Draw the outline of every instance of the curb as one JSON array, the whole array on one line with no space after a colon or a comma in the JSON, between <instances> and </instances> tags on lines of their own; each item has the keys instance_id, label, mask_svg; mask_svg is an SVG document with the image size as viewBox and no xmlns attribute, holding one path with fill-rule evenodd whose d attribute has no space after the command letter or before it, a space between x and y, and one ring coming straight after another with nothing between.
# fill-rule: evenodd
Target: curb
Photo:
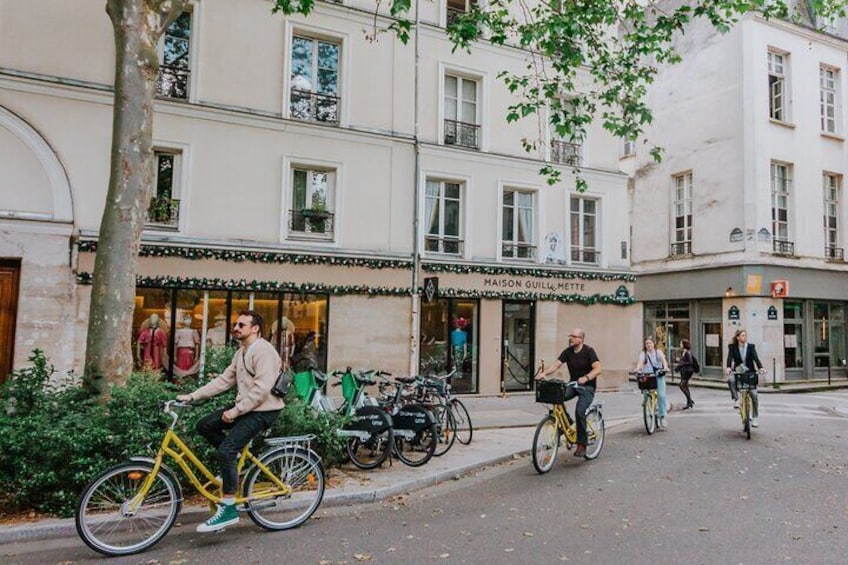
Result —
<instances>
[{"instance_id":1,"label":"curb","mask_svg":"<svg viewBox=\"0 0 848 565\"><path fill-rule=\"evenodd\" d=\"M337 493L330 492L326 493L320 507L335 507L376 502L398 495L432 486L479 469L522 457L530 453L529 448L448 469L425 476L402 481L392 485L357 492ZM46 520L31 524L6 527L0 526L0 545L18 542L29 542L72 537L76 536L75 520L71 518ZM204 505L182 507L178 518L198 514L208 513L208 508ZM628 422L631 418L614 418L606 421L606 430ZM534 425L526 425L506 426L488 429L521 428L535 427Z\"/></svg>"}]
</instances>

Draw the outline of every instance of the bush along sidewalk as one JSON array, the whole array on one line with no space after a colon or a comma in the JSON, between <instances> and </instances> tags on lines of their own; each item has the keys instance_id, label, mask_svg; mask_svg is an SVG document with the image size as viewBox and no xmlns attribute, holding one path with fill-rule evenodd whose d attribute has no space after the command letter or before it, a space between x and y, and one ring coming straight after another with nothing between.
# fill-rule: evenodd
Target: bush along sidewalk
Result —
<instances>
[{"instance_id":1,"label":"bush along sidewalk","mask_svg":"<svg viewBox=\"0 0 848 565\"><path fill-rule=\"evenodd\" d=\"M159 373L139 373L131 375L125 387L115 388L109 400L101 405L87 394L71 375L63 379L53 379L54 369L41 350L33 350L28 367L14 371L0 389L0 507L6 512L34 511L65 517L73 515L79 495L90 480L102 471L134 455L154 455L171 419L162 413L161 403L181 393L193 390L208 377L179 385L163 382ZM271 435L315 434L314 448L321 454L326 466L337 464L342 458L345 446L334 431L344 422L337 414L315 414L291 395ZM183 411L176 431L190 445L197 456L215 471L213 449L194 432L196 423L202 416L233 401L234 389L192 410ZM222 370L230 361L218 358L210 370ZM178 473L188 493L193 488L185 477Z\"/></svg>"}]
</instances>

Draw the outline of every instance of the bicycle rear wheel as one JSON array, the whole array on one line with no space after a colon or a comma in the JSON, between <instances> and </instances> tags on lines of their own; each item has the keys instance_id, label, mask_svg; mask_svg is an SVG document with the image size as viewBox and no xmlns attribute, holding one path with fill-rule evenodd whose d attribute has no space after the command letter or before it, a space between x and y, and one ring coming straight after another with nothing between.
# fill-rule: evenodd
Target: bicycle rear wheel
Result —
<instances>
[{"instance_id":1,"label":"bicycle rear wheel","mask_svg":"<svg viewBox=\"0 0 848 565\"><path fill-rule=\"evenodd\" d=\"M653 434L656 429L657 422L656 417L656 405L653 396L649 393L645 393L643 400L643 419L646 430L649 435Z\"/></svg>"},{"instance_id":2,"label":"bicycle rear wheel","mask_svg":"<svg viewBox=\"0 0 848 565\"><path fill-rule=\"evenodd\" d=\"M469 412L463 403L457 399L452 399L449 405L455 424L456 439L462 444L467 445L471 442L473 434L473 427Z\"/></svg>"},{"instance_id":3,"label":"bicycle rear wheel","mask_svg":"<svg viewBox=\"0 0 848 565\"><path fill-rule=\"evenodd\" d=\"M534 467L539 474L543 474L549 471L555 462L560 444L561 431L559 429L553 416L548 415L538 423L534 436L532 450L532 460Z\"/></svg>"},{"instance_id":4,"label":"bicycle rear wheel","mask_svg":"<svg viewBox=\"0 0 848 565\"><path fill-rule=\"evenodd\" d=\"M284 495L279 493L280 489L261 468L254 466L246 476L243 489L244 496L251 499L248 514L256 524L268 530L284 530L299 526L313 514L322 501L325 488L325 479L323 465L317 455L307 449L290 447L273 450L263 455L260 460L274 476L278 478L291 489L291 493Z\"/></svg>"},{"instance_id":5,"label":"bicycle rear wheel","mask_svg":"<svg viewBox=\"0 0 848 565\"><path fill-rule=\"evenodd\" d=\"M588 443L585 454L585 459L590 460L597 458L603 448L605 436L605 424L602 414L598 408L594 408L589 410L586 415L587 425Z\"/></svg>"},{"instance_id":6,"label":"bicycle rear wheel","mask_svg":"<svg viewBox=\"0 0 848 565\"><path fill-rule=\"evenodd\" d=\"M447 405L442 404L438 406L432 411L437 420L438 434L438 442L433 455L438 457L448 452L457 438L456 429L456 422L452 412Z\"/></svg>"},{"instance_id":7,"label":"bicycle rear wheel","mask_svg":"<svg viewBox=\"0 0 848 565\"><path fill-rule=\"evenodd\" d=\"M180 510L182 497L178 485L172 477L160 470L143 500L135 509L128 506L153 471L153 463L129 461L111 468L102 473L87 486L80 499L75 517L76 531L88 547L106 556L118 556L134 554L148 549L164 537L173 525Z\"/></svg>"},{"instance_id":8,"label":"bicycle rear wheel","mask_svg":"<svg viewBox=\"0 0 848 565\"><path fill-rule=\"evenodd\" d=\"M432 423L431 425L415 432L414 437L408 439L395 432L393 453L405 464L414 468L425 464L432 458L435 451L438 440L438 427L436 423Z\"/></svg>"},{"instance_id":9,"label":"bicycle rear wheel","mask_svg":"<svg viewBox=\"0 0 848 565\"><path fill-rule=\"evenodd\" d=\"M751 422L753 406L752 399L750 394L745 394L743 400L744 420L743 425L746 436L746 438L750 440L751 436Z\"/></svg>"},{"instance_id":10,"label":"bicycle rear wheel","mask_svg":"<svg viewBox=\"0 0 848 565\"><path fill-rule=\"evenodd\" d=\"M353 464L360 469L367 470L373 469L381 465L387 458L394 443L394 438L391 418L382 410L376 407L365 406L356 412L359 417L369 417L375 424L368 426L359 426L370 434L365 441L353 436L349 439L346 447L348 456Z\"/></svg>"}]
</instances>

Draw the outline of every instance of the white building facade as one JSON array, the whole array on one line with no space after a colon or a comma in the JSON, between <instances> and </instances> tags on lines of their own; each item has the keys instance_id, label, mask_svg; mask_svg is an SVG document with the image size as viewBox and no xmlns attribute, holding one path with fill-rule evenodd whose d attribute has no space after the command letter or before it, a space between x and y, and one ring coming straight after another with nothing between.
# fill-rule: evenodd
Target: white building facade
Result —
<instances>
[{"instance_id":1,"label":"white building facade","mask_svg":"<svg viewBox=\"0 0 848 565\"><path fill-rule=\"evenodd\" d=\"M656 118L646 138L667 151L662 163L654 165L641 144L622 163L632 171L633 264L639 275L636 293L644 303L645 333L655 335L675 356L680 339L689 338L707 376L720 377L729 341L737 329L746 329L768 372L767 382L846 376L845 310L848 305L848 268L844 262L846 208L843 184L848 162L846 143L846 69L848 49L843 21L830 28L831 33L751 14L724 36L703 24L691 29L678 43L684 63L663 71L650 95Z\"/></svg>"},{"instance_id":2,"label":"white building facade","mask_svg":"<svg viewBox=\"0 0 848 565\"><path fill-rule=\"evenodd\" d=\"M157 176L139 261L133 349L138 366L151 366L174 378L192 378L229 339L229 327L240 309L254 308L268 320L265 333L289 362L306 356L322 368L382 368L399 374L456 369L455 390L479 394L530 389L537 364L560 353L571 327L582 326L603 360L610 382L623 379L639 342L641 311L633 303L634 276L629 270L627 177L619 171L617 142L598 127L579 146L555 139L535 120L506 124L507 107L514 102L496 73L524 68L525 54L513 48L476 45L472 54L452 53L443 28L449 15L464 8L445 1L421 2L411 44L404 46L387 34L372 42L372 1L320 2L309 19L274 16L262 0L195 0L162 39L154 128ZM114 41L102 0L0 2L0 277L5 345L1 374L24 363L32 348L43 348L60 371L82 368L91 279L109 172ZM564 182L549 188L537 172L549 160L565 171ZM576 193L573 170L578 164L590 190ZM545 140L537 154L525 153L521 138ZM419 298L419 289L438 280L438 293ZM381 14L377 25L387 27L392 21Z\"/></svg>"}]
</instances>

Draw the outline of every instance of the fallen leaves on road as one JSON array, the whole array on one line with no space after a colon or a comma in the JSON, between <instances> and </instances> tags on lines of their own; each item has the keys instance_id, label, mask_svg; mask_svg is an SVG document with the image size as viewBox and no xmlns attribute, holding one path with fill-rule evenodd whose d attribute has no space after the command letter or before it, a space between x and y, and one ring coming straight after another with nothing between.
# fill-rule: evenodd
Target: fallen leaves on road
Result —
<instances>
[{"instance_id":1,"label":"fallen leaves on road","mask_svg":"<svg viewBox=\"0 0 848 565\"><path fill-rule=\"evenodd\" d=\"M368 561L372 560L372 556L370 554L358 553L354 554L354 558L358 561Z\"/></svg>"}]
</instances>

